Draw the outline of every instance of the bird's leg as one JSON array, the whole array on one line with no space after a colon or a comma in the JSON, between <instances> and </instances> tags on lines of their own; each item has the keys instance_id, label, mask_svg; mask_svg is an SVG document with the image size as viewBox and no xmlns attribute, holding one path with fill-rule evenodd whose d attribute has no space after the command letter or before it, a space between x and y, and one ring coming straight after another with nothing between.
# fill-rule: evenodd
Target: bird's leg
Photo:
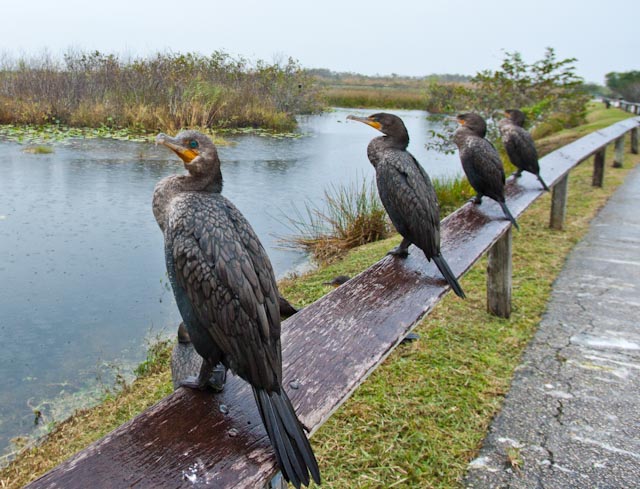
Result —
<instances>
[{"instance_id":1,"label":"bird's leg","mask_svg":"<svg viewBox=\"0 0 640 489\"><path fill-rule=\"evenodd\" d=\"M405 258L409 255L408 249L411 243L411 241L404 237L400 245L387 252L387 255L397 256L401 258Z\"/></svg>"},{"instance_id":2,"label":"bird's leg","mask_svg":"<svg viewBox=\"0 0 640 489\"><path fill-rule=\"evenodd\" d=\"M520 178L522 175L523 170L521 169L517 169L512 175L516 176L514 177L516 178Z\"/></svg>"},{"instance_id":3,"label":"bird's leg","mask_svg":"<svg viewBox=\"0 0 640 489\"><path fill-rule=\"evenodd\" d=\"M222 391L226 380L226 368L222 363L215 364L205 359L203 359L202 365L198 377L192 376L182 380L180 383L181 386L203 390L210 388L217 392Z\"/></svg>"},{"instance_id":4,"label":"bird's leg","mask_svg":"<svg viewBox=\"0 0 640 489\"><path fill-rule=\"evenodd\" d=\"M474 197L469 200L475 205L479 205L482 203L482 199L483 195L479 193Z\"/></svg>"}]
</instances>

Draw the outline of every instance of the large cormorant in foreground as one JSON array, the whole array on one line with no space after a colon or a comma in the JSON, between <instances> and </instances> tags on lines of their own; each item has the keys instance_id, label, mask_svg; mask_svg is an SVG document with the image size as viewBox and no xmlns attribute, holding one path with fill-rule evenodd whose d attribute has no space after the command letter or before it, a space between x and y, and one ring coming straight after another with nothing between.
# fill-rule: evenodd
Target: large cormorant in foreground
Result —
<instances>
[{"instance_id":1,"label":"large cormorant in foreground","mask_svg":"<svg viewBox=\"0 0 640 489\"><path fill-rule=\"evenodd\" d=\"M380 199L397 231L403 236L402 244L388 253L401 257L407 257L409 247L412 243L422 250L429 261L433 260L447 282L458 296L464 298L465 294L440 251L440 228L439 205L435 191L428 175L412 154L407 151L409 136L403 121L395 115L386 113L379 113L366 117L348 116L348 119L362 122L382 132L385 135L372 139L367 148L367 155L376 172L376 180Z\"/></svg>"},{"instance_id":2,"label":"large cormorant in foreground","mask_svg":"<svg viewBox=\"0 0 640 489\"><path fill-rule=\"evenodd\" d=\"M465 113L457 116L457 120L460 126L453 135L453 139L459 150L462 166L469 182L476 192L476 196L473 200L474 204L480 204L484 195L499 203L505 215L518 230L520 228L506 205L504 189L505 183L505 176L503 164L495 147L485 138L486 132L486 121L476 113Z\"/></svg>"},{"instance_id":3,"label":"large cormorant in foreground","mask_svg":"<svg viewBox=\"0 0 640 489\"><path fill-rule=\"evenodd\" d=\"M278 293L272 266L264 249L249 223L233 204L220 194L223 182L216 147L207 136L195 131L183 131L173 138L161 133L155 140L173 150L183 161L188 174L168 176L156 185L153 198L153 213L164 235L167 271L179 309L194 347L204 360L198 377L186 379L181 385L203 389L208 382L213 368L220 362L251 385L258 408L284 477L295 486L308 485L311 476L319 484L320 476L316 460L306 435L282 386L282 369Z\"/></svg>"},{"instance_id":4,"label":"large cormorant in foreground","mask_svg":"<svg viewBox=\"0 0 640 489\"><path fill-rule=\"evenodd\" d=\"M512 164L518 168L515 174L516 178L520 177L523 171L529 172L535 175L543 186L544 190L549 191L549 188L540 175L540 169L538 160L538 156L534 141L529 132L524 129L525 116L523 112L517 109L510 109L505 111L506 117L499 121L498 125L506 152Z\"/></svg>"}]
</instances>

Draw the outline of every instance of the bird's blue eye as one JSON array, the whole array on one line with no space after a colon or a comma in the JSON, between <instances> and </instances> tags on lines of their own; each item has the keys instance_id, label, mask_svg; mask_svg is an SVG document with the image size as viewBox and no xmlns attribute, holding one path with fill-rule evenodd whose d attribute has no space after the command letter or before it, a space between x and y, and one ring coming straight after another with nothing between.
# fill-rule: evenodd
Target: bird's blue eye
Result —
<instances>
[{"instance_id":1,"label":"bird's blue eye","mask_svg":"<svg viewBox=\"0 0 640 489\"><path fill-rule=\"evenodd\" d=\"M198 147L198 142L196 140L192 140L189 142L189 146L194 149Z\"/></svg>"}]
</instances>

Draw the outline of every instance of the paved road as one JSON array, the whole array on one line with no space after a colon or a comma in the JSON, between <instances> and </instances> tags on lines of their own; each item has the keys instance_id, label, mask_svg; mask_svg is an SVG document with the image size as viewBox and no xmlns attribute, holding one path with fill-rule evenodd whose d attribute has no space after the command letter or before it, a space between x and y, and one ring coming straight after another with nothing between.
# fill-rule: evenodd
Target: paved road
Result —
<instances>
[{"instance_id":1,"label":"paved road","mask_svg":"<svg viewBox=\"0 0 640 489\"><path fill-rule=\"evenodd\" d=\"M625 184L611 199L593 222L587 236L572 252L554 287L551 301L537 333L526 351L502 410L493 423L478 458L471 463L464 485L469 488L529 488L546 489L569 488L640 488L640 167L636 167Z\"/></svg>"}]
</instances>

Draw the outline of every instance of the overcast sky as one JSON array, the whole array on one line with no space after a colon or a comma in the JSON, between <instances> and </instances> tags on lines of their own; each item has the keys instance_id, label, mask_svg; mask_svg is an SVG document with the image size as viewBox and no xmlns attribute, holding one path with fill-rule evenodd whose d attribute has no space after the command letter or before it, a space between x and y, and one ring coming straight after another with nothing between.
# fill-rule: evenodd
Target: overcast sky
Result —
<instances>
[{"instance_id":1,"label":"overcast sky","mask_svg":"<svg viewBox=\"0 0 640 489\"><path fill-rule=\"evenodd\" d=\"M505 0L464 1L458 0L366 0L326 0L311 2L303 0L187 0L183 1L117 0L91 2L86 0L1 0L0 51L14 56L40 52L47 48L54 56L69 50L92 50L141 56L161 51L210 53L219 50L253 59L272 61L292 56L305 67L372 74L392 74L419 76L435 73L455 73L472 75L481 70L498 68L504 51L520 51L528 64L543 57L545 47L554 47L559 59L575 57L579 75L592 82L603 83L606 72L640 70L640 36L637 25L640 18L640 0L535 0L531 1Z\"/></svg>"}]
</instances>

